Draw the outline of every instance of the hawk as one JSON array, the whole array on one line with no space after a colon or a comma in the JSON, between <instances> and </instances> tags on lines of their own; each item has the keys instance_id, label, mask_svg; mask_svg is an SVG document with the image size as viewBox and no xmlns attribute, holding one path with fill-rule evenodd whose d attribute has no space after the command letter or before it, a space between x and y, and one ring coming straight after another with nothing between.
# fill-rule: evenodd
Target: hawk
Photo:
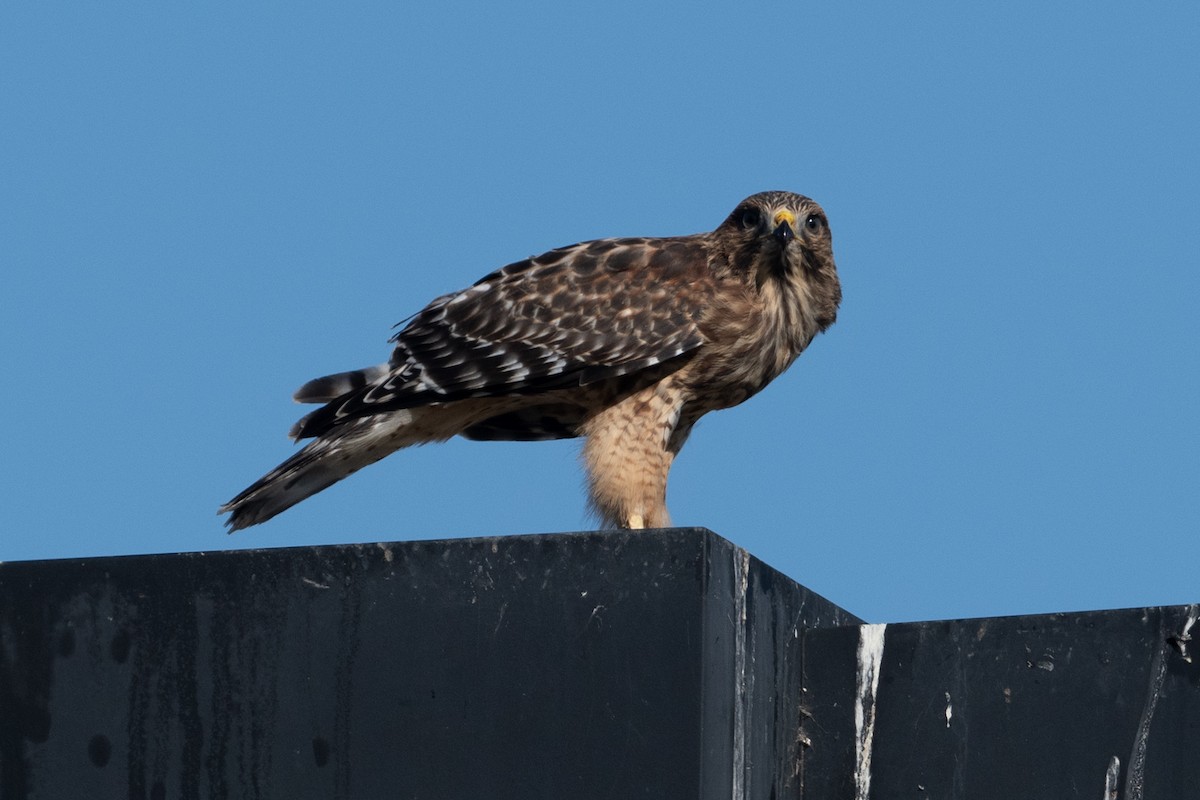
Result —
<instances>
[{"instance_id":1,"label":"hawk","mask_svg":"<svg viewBox=\"0 0 1200 800\"><path fill-rule=\"evenodd\" d=\"M712 232L678 237L599 239L559 248L497 269L468 288L435 298L390 339L396 346L385 364L313 379L294 393L297 402L323 404L292 426L291 438L314 440L221 507L231 531L258 524L400 448L462 436L468 439L530 441L582 437L591 508L606 527L639 528L669 526L665 497L669 469L697 420L705 413L741 404L788 368L814 337L833 323L842 296L827 218L817 202L791 192L772 191L749 196Z\"/></svg>"}]
</instances>

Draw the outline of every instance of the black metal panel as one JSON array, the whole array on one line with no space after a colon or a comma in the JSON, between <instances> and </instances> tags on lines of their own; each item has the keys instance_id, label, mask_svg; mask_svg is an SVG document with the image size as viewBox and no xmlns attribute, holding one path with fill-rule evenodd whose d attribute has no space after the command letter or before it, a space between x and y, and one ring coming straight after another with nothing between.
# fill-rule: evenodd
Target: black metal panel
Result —
<instances>
[{"instance_id":1,"label":"black metal panel","mask_svg":"<svg viewBox=\"0 0 1200 800\"><path fill-rule=\"evenodd\" d=\"M43 797L433 797L437 798L638 797L674 798L765 797L791 774L800 716L796 672L777 644L797 641L805 627L856 623L856 618L805 590L706 530L567 535L0 564L0 786L4 798Z\"/></svg>"},{"instance_id":2,"label":"black metal panel","mask_svg":"<svg viewBox=\"0 0 1200 800\"><path fill-rule=\"evenodd\" d=\"M1192 638L1200 607L1189 606L879 626L802 633L805 687L811 702L810 748L804 751L804 798L958 798L973 800L1200 798L1200 665ZM872 691L871 666L878 667L878 683Z\"/></svg>"},{"instance_id":3,"label":"black metal panel","mask_svg":"<svg viewBox=\"0 0 1200 800\"><path fill-rule=\"evenodd\" d=\"M215 798L219 797L580 798L950 798L959 800L1200 798L1200 645L1191 641L1200 612L1198 606L892 625L867 625L705 530L585 534L0 564L0 793L4 797Z\"/></svg>"}]
</instances>

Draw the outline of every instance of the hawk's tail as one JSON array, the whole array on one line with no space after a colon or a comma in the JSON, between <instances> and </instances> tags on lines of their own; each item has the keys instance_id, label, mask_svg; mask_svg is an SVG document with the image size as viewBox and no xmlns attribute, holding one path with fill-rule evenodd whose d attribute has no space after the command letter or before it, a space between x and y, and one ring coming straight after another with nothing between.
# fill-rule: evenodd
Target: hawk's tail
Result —
<instances>
[{"instance_id":1,"label":"hawk's tail","mask_svg":"<svg viewBox=\"0 0 1200 800\"><path fill-rule=\"evenodd\" d=\"M293 398L297 403L330 403L352 392L374 384L384 378L390 370L388 363L374 366L325 376L308 381L294 393Z\"/></svg>"},{"instance_id":2,"label":"hawk's tail","mask_svg":"<svg viewBox=\"0 0 1200 800\"><path fill-rule=\"evenodd\" d=\"M329 433L310 443L219 508L218 513L230 513L226 523L231 532L264 522L294 505L403 447L426 440L403 429L411 427L414 415L409 412L396 412L386 415L361 418L339 426Z\"/></svg>"}]
</instances>

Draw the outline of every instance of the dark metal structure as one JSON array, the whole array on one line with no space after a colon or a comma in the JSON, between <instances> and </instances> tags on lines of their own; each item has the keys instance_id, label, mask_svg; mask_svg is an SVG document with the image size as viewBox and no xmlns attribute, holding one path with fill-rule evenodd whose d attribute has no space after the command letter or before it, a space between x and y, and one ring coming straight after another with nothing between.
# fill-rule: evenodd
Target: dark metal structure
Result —
<instances>
[{"instance_id":1,"label":"dark metal structure","mask_svg":"<svg viewBox=\"0 0 1200 800\"><path fill-rule=\"evenodd\" d=\"M0 569L0 797L9 798L625 798L1079 798L1117 800L1200 798L1200 646L1192 640L1198 606L894 625L867 625L706 530L681 529L644 533L612 532L1 564Z\"/></svg>"}]
</instances>

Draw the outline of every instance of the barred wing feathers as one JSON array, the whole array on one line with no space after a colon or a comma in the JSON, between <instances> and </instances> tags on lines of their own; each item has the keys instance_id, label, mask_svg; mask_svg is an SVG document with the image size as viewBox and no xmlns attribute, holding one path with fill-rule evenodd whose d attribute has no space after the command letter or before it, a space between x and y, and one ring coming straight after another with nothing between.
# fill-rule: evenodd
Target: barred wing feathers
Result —
<instances>
[{"instance_id":1,"label":"barred wing feathers","mask_svg":"<svg viewBox=\"0 0 1200 800\"><path fill-rule=\"evenodd\" d=\"M532 394L589 383L636 372L686 354L704 343L696 324L714 287L706 235L661 239L636 238L596 240L562 248L498 269L463 291L442 296L415 315L393 339L396 346L388 365L315 379L296 392L296 400L329 403L298 422L291 432L295 439L319 436L345 420L430 404L473 398Z\"/></svg>"}]
</instances>

